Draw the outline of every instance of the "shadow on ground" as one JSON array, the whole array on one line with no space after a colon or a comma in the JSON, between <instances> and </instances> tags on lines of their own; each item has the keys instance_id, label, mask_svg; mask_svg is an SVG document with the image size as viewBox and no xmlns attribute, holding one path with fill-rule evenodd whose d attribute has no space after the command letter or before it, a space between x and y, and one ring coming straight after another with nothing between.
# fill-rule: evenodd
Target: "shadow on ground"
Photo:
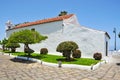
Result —
<instances>
[{"instance_id":1,"label":"shadow on ground","mask_svg":"<svg viewBox=\"0 0 120 80\"><path fill-rule=\"evenodd\" d=\"M36 61L25 60L23 59L17 58L13 58L9 60L12 60L10 61L16 62L28 64L32 63L36 63Z\"/></svg>"}]
</instances>

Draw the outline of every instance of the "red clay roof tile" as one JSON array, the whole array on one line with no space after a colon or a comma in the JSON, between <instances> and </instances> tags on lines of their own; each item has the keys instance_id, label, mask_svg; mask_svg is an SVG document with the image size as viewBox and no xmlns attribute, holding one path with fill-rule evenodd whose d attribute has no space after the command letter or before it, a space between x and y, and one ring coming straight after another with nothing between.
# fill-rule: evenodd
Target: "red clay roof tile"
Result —
<instances>
[{"instance_id":1,"label":"red clay roof tile","mask_svg":"<svg viewBox=\"0 0 120 80\"><path fill-rule=\"evenodd\" d=\"M21 28L30 26L35 25L46 23L57 21L58 21L69 18L74 15L72 14L67 14L69 15L59 16L54 18L50 18L42 20L40 20L33 22L29 22L24 24L20 24L20 25L14 27L13 29Z\"/></svg>"}]
</instances>

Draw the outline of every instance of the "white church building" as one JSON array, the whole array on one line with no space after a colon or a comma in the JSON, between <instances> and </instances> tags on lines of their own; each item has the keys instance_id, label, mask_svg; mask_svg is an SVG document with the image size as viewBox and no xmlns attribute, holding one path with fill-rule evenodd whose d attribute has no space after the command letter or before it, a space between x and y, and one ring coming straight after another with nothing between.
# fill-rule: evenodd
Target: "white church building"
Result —
<instances>
[{"instance_id":1,"label":"white church building","mask_svg":"<svg viewBox=\"0 0 120 80\"><path fill-rule=\"evenodd\" d=\"M97 30L85 27L85 26L80 25L77 19L76 15L72 14L66 14L68 15L53 17L55 18L50 18L36 21L32 22L25 23L14 26L9 20L6 24L7 26L6 32L6 36L7 38L14 32L19 31L25 29L33 30L37 31L41 34L49 37L45 40L40 43L30 45L30 48L34 50L35 52L39 53L41 48L47 48L49 52L49 53L54 54L59 54L61 53L57 53L56 50L58 44L64 41L73 41L77 43L79 47L79 51L80 49L82 53L81 52L82 57L93 57L93 54L97 52L102 53L102 55L103 57L108 55L109 43L108 45L110 37L107 32ZM21 43L21 47L17 49L19 51L23 51L24 46Z\"/></svg>"}]
</instances>

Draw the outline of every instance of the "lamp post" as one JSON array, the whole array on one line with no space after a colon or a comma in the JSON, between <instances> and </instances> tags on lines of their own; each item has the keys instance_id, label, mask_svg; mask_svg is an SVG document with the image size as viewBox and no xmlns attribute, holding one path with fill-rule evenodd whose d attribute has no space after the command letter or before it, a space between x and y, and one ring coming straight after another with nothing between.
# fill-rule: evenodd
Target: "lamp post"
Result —
<instances>
[{"instance_id":1,"label":"lamp post","mask_svg":"<svg viewBox=\"0 0 120 80\"><path fill-rule=\"evenodd\" d=\"M115 52L116 50L116 28L114 28L113 33L115 34L115 38L114 47Z\"/></svg>"},{"instance_id":2,"label":"lamp post","mask_svg":"<svg viewBox=\"0 0 120 80\"><path fill-rule=\"evenodd\" d=\"M120 38L120 33L119 31L118 37Z\"/></svg>"}]
</instances>

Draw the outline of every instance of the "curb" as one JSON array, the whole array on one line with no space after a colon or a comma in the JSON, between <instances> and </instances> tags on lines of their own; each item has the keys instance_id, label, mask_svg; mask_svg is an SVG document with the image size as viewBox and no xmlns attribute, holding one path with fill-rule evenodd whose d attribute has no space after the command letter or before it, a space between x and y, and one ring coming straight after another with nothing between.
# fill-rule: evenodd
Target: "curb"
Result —
<instances>
[{"instance_id":1,"label":"curb","mask_svg":"<svg viewBox=\"0 0 120 80\"><path fill-rule=\"evenodd\" d=\"M106 61L103 61L98 63L94 65L88 66L81 65L71 64L62 64L62 62L58 62L58 64L54 63L44 62L44 61L33 58L29 58L30 61L35 61L41 64L41 65L45 65L54 67L65 68L73 68L87 70L94 70L100 67L101 65L106 63ZM8 55L14 58L17 58L27 60L27 57L14 56L14 55L5 54L3 55Z\"/></svg>"}]
</instances>

